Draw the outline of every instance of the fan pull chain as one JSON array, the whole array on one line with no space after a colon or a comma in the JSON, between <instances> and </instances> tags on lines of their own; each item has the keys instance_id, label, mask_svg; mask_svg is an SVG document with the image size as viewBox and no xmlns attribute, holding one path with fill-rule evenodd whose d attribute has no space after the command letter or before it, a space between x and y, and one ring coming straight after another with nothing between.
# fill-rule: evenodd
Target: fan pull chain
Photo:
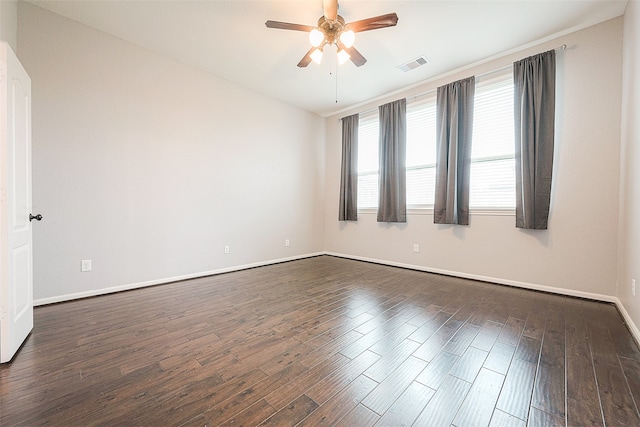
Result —
<instances>
[{"instance_id":1,"label":"fan pull chain","mask_svg":"<svg viewBox=\"0 0 640 427\"><path fill-rule=\"evenodd\" d=\"M339 65L331 63L333 64L329 64L329 74L332 78L334 74L333 70L335 65L335 102L337 105L338 101L338 66Z\"/></svg>"}]
</instances>

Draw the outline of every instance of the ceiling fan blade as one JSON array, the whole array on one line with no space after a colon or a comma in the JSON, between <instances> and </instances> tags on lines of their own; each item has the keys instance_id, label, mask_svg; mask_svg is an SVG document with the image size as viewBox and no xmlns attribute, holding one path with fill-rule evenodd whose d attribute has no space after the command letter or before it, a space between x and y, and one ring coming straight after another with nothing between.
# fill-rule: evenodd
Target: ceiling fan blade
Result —
<instances>
[{"instance_id":1,"label":"ceiling fan blade","mask_svg":"<svg viewBox=\"0 0 640 427\"><path fill-rule=\"evenodd\" d=\"M350 60L358 67L364 65L367 61L367 59L354 47L347 48L341 41L337 41L338 48L343 50L347 52L350 56Z\"/></svg>"},{"instance_id":2,"label":"ceiling fan blade","mask_svg":"<svg viewBox=\"0 0 640 427\"><path fill-rule=\"evenodd\" d=\"M355 32L359 32L383 28L397 25L398 17L396 13L391 13L380 16L374 17L352 22L347 24L348 28Z\"/></svg>"},{"instance_id":3,"label":"ceiling fan blade","mask_svg":"<svg viewBox=\"0 0 640 427\"><path fill-rule=\"evenodd\" d=\"M315 28L313 26L298 24L269 20L265 22L266 27L271 28L278 29L282 29L309 32Z\"/></svg>"},{"instance_id":4,"label":"ceiling fan blade","mask_svg":"<svg viewBox=\"0 0 640 427\"><path fill-rule=\"evenodd\" d=\"M323 5L324 17L328 20L333 21L337 20L338 2L338 0L323 0Z\"/></svg>"},{"instance_id":5,"label":"ceiling fan blade","mask_svg":"<svg viewBox=\"0 0 640 427\"><path fill-rule=\"evenodd\" d=\"M311 54L316 48L312 47L299 62L297 66L301 68L307 67L311 62L312 61Z\"/></svg>"}]
</instances>

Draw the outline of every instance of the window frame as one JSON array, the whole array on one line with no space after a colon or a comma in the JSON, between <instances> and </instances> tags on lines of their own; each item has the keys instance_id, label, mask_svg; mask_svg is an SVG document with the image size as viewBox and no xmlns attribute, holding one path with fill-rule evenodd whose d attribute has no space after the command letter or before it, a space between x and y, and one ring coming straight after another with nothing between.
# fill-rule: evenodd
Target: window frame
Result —
<instances>
[{"instance_id":1,"label":"window frame","mask_svg":"<svg viewBox=\"0 0 640 427\"><path fill-rule=\"evenodd\" d=\"M476 92L480 88L498 83L505 80L513 81L513 76L510 67L501 69L476 77ZM492 207L474 207L470 205L469 210L470 214L474 215L503 216L515 216L515 198L513 207L502 207L498 206ZM432 102L435 109L436 97L436 90L434 89L407 99L407 113L421 105L428 105ZM413 215L432 215L434 208L433 202L430 204L409 204L409 196L407 193L407 213ZM379 170L374 171L358 172L358 213L367 214L373 214L377 213L377 206L360 206L360 176L374 174L378 176ZM488 156L480 159L472 160L472 165L481 163L513 159L515 168L515 146L512 154L504 155ZM379 126L378 117L378 108L360 113L360 124L375 121ZM427 167L435 170L436 164L407 166L407 172L418 169ZM515 185L514 187L514 199L515 197ZM360 147L358 147L359 154L360 156ZM436 149L435 144L433 149Z\"/></svg>"},{"instance_id":2,"label":"window frame","mask_svg":"<svg viewBox=\"0 0 640 427\"><path fill-rule=\"evenodd\" d=\"M491 86L508 80L513 89L513 75L511 67L507 67L476 77L476 97L479 89L481 90L487 86ZM515 181L513 188L514 194L513 207L503 206L479 207L473 207L470 202L469 210L470 214L500 216L515 216ZM513 150L511 155L503 155L487 156L480 159L471 159L472 166L474 164L505 160L513 160L513 165L515 169L515 134L511 131L511 138ZM510 106L513 110L513 97ZM472 139L472 145L476 140ZM469 178L473 181L473 175ZM476 110L474 105L474 116Z\"/></svg>"},{"instance_id":3,"label":"window frame","mask_svg":"<svg viewBox=\"0 0 640 427\"><path fill-rule=\"evenodd\" d=\"M423 204L409 204L409 196L407 193L407 211L414 213L432 213L434 208L435 192L435 173L437 158L435 154L437 139L435 116L436 117L437 90L431 90L413 98L407 104L407 116L417 110L421 110L420 106L426 109L432 109L433 123L433 163L429 163L408 167L407 166L406 171L422 169L432 169L434 180L434 191L431 203ZM408 192L409 179L407 176L407 190ZM409 137L409 132L407 129L407 137ZM407 145L409 144L409 139L407 139ZM407 147L407 154L410 148ZM409 122L409 116L406 121Z\"/></svg>"},{"instance_id":4,"label":"window frame","mask_svg":"<svg viewBox=\"0 0 640 427\"><path fill-rule=\"evenodd\" d=\"M375 187L376 191L375 200L375 206L361 206L362 196L360 177L363 176L372 175L379 176L379 154L377 155L378 161L378 165L375 171L367 171L361 172L358 170L358 193L357 209L359 213L377 213L378 206L379 188L378 180L377 177ZM377 107L375 110L371 110L360 114L359 121L358 148L358 169L360 168L360 161L362 152L361 149L361 142L362 140L360 131L363 126L368 126L373 122L377 126L375 134L378 139L379 137L379 115ZM376 150L379 150L379 142L376 142Z\"/></svg>"}]
</instances>

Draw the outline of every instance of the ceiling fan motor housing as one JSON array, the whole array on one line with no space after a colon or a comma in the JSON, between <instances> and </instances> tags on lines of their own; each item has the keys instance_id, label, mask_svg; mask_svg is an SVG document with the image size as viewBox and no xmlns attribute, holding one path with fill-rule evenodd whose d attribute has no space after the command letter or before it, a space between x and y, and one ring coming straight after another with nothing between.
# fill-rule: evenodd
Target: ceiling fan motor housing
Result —
<instances>
[{"instance_id":1,"label":"ceiling fan motor housing","mask_svg":"<svg viewBox=\"0 0 640 427\"><path fill-rule=\"evenodd\" d=\"M339 37L341 33L348 30L346 26L344 18L342 16L338 15L336 20L328 20L325 16L321 16L318 20L317 28L322 31L325 37L325 44L333 44Z\"/></svg>"}]
</instances>

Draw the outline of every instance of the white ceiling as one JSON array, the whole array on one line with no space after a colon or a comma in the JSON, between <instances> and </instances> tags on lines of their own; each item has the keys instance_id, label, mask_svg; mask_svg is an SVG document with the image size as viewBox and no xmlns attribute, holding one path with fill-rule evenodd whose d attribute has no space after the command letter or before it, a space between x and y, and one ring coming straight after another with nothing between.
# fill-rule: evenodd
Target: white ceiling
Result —
<instances>
[{"instance_id":1,"label":"white ceiling","mask_svg":"<svg viewBox=\"0 0 640 427\"><path fill-rule=\"evenodd\" d=\"M275 1L271 0L204 0L134 0L27 0L31 3L143 47L292 105L326 116L345 108L492 57L525 45L589 26L623 14L627 0L572 0L568 1L518 0L487 1L483 0L389 0L385 1L341 0L339 13L349 22L396 11L399 18L398 26L356 34L355 46L369 61L359 69L350 62L336 67L334 56L326 55L321 65L311 64L305 69L295 66L310 47L307 32L267 29L264 21L271 19L314 26L322 13L322 0ZM429 64L405 73L396 67L421 55L428 57Z\"/></svg>"}]
</instances>

